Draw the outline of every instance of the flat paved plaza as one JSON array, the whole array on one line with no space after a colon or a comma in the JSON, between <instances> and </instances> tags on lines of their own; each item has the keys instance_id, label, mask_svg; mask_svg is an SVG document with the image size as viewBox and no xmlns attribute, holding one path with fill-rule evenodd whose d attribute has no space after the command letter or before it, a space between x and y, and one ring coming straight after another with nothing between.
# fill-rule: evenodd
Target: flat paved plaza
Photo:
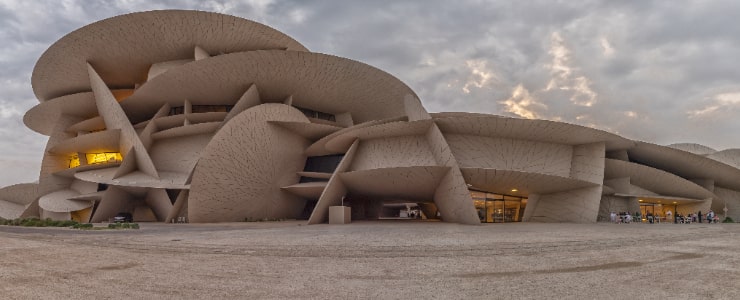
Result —
<instances>
[{"instance_id":1,"label":"flat paved plaza","mask_svg":"<svg viewBox=\"0 0 740 300\"><path fill-rule=\"evenodd\" d=\"M251 223L201 224L143 224L140 230L90 231L50 228L29 228L0 226L0 298L87 299L116 298L146 299L207 298L283 298L466 299L549 298L656 299L666 297L713 299L736 299L740 293L740 224L553 224L531 223L491 224L475 226L433 222L396 220L371 222L354 222L348 225L306 225L299 221Z\"/></svg>"}]
</instances>

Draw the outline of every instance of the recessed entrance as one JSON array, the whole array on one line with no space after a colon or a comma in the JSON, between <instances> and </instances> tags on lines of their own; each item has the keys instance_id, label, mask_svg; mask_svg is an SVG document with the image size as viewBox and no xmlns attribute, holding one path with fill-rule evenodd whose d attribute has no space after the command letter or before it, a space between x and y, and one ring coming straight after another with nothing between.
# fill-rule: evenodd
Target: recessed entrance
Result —
<instances>
[{"instance_id":1,"label":"recessed entrance","mask_svg":"<svg viewBox=\"0 0 740 300\"><path fill-rule=\"evenodd\" d=\"M470 191L479 217L482 223L496 223L521 222L525 207L527 202L527 198L516 196L489 193L477 191Z\"/></svg>"}]
</instances>

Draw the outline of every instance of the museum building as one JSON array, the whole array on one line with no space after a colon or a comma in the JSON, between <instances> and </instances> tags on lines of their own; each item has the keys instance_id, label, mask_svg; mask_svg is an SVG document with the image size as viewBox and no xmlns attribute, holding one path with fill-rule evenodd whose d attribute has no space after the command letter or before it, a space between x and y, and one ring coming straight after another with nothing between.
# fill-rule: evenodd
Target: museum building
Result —
<instances>
[{"instance_id":1,"label":"museum building","mask_svg":"<svg viewBox=\"0 0 740 300\"><path fill-rule=\"evenodd\" d=\"M37 217L103 223L122 211L131 213L136 222L154 221L223 222L266 219L304 219L310 224L327 223L330 206L350 206L353 219L379 219L392 207L414 205L422 218L469 224L485 222L565 222L588 223L608 219L612 210L664 215L668 211L684 213L713 210L740 220L740 148L720 151L696 144L659 145L628 139L612 133L568 123L472 113L428 113L413 90L394 76L364 63L332 55L310 52L294 39L270 27L241 18L212 12L166 10L135 13L110 18L83 27L56 41L39 59L32 73L33 90L40 103L25 113L24 123L33 130L48 137L38 183L16 185L0 189L0 218Z\"/></svg>"}]
</instances>

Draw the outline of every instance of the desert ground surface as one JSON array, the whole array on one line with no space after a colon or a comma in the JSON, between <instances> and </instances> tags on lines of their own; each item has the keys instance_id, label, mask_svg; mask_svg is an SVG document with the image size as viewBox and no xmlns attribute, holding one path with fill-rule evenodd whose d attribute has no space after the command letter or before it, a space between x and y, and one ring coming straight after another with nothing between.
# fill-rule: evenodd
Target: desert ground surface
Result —
<instances>
[{"instance_id":1,"label":"desert ground surface","mask_svg":"<svg viewBox=\"0 0 740 300\"><path fill-rule=\"evenodd\" d=\"M356 222L346 225L305 225L301 221L213 224L142 224L141 230L91 231L51 228L31 228L0 226L0 299L103 299L110 298L153 299L264 298L373 299L429 298L436 299L505 299L516 298L593 299L657 299L661 298L736 299L740 296L740 224L550 224L522 223L473 226L434 222L396 220L392 221Z\"/></svg>"}]
</instances>

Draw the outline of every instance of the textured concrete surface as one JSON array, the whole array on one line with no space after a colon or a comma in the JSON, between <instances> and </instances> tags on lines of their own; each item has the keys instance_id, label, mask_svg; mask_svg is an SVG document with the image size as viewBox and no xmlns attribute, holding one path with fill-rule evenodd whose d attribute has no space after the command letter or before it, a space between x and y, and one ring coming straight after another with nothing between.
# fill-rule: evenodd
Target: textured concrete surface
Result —
<instances>
[{"instance_id":1,"label":"textured concrete surface","mask_svg":"<svg viewBox=\"0 0 740 300\"><path fill-rule=\"evenodd\" d=\"M279 126L267 122L272 120L310 123L299 110L286 105L269 103L256 106L244 111L229 121L214 137L204 150L193 175L190 196L188 202L188 218L193 222L243 221L247 218L253 219L298 218L306 200L280 189L298 182L299 177L296 173L303 170L306 158L302 150L308 146L308 141Z\"/></svg>"},{"instance_id":2,"label":"textured concrete surface","mask_svg":"<svg viewBox=\"0 0 740 300\"><path fill-rule=\"evenodd\" d=\"M39 229L0 226L0 293L7 299L41 298L46 299L90 299L113 298L152 299L256 298L389 299L431 298L436 299L644 299L675 298L730 299L740 294L740 224L653 224L547 224L527 223L472 226L437 222L355 222L345 225L298 226L298 222L234 223L212 225L176 224L143 224L140 231L75 231L64 229Z\"/></svg>"}]
</instances>

